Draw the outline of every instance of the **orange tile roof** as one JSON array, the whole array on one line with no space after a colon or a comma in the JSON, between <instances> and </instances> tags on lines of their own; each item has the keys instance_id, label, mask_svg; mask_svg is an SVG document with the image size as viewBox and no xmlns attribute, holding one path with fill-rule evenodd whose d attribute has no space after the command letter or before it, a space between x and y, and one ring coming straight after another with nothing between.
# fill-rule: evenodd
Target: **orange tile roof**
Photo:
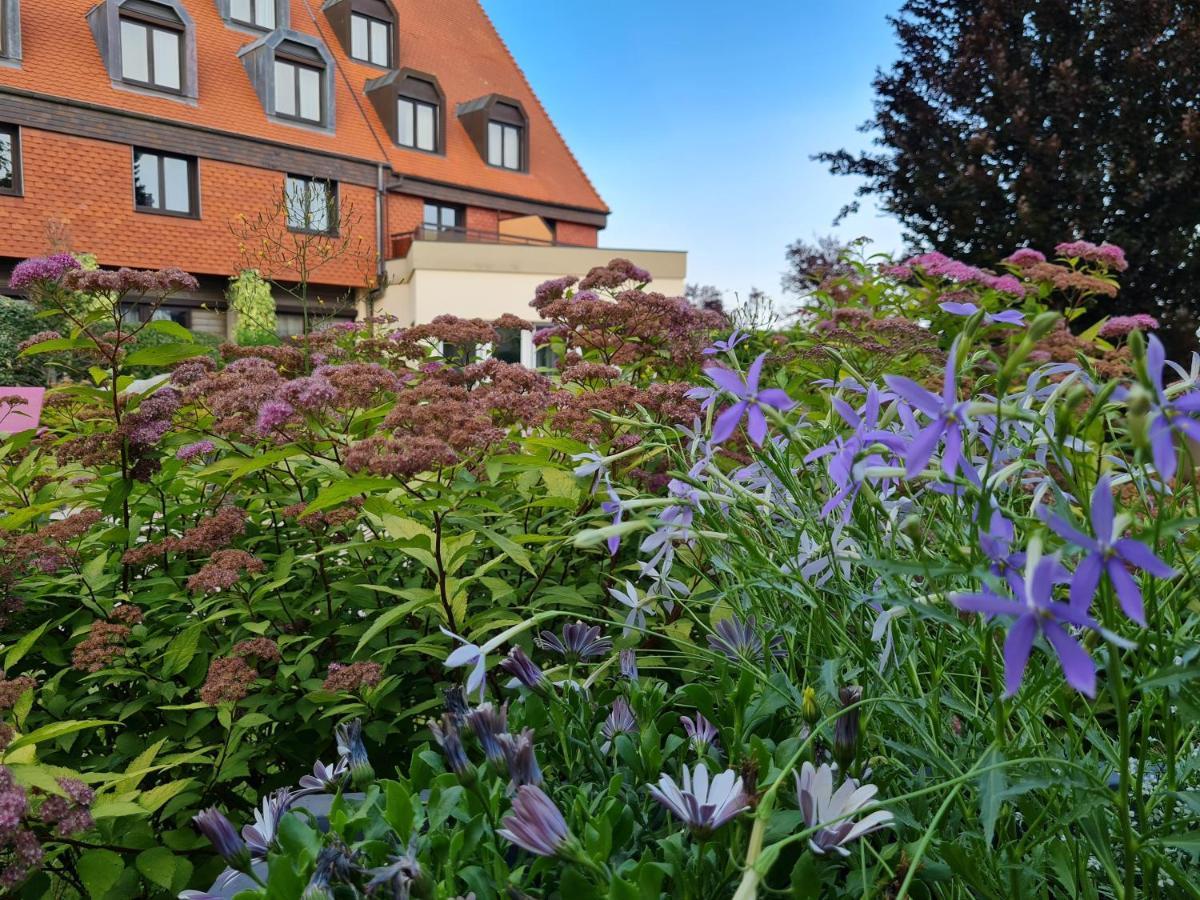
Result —
<instances>
[{"instance_id":1,"label":"orange tile roof","mask_svg":"<svg viewBox=\"0 0 1200 900\"><path fill-rule=\"evenodd\" d=\"M196 28L199 96L197 103L113 86L85 17L97 0L22 0L21 20L24 58L19 68L0 67L0 88L6 86L311 149L388 163L398 174L534 201L604 212L608 209L558 132L477 0L395 0L399 46L397 65L435 74L446 96L446 154L430 155L395 146L363 90L365 83L383 73L381 69L349 59L316 0L291 0L291 29L321 37L335 61L336 130L331 134L269 120L236 53L257 36L226 25L212 0L184 0ZM522 102L529 117L530 155L528 174L487 166L454 114L458 104L492 93L508 95Z\"/></svg>"}]
</instances>

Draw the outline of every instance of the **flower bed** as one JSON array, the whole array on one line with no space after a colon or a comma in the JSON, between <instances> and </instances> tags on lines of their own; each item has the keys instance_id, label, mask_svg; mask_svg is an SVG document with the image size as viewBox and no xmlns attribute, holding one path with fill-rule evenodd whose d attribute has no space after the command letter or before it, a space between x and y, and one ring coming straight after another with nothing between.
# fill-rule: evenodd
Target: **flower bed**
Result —
<instances>
[{"instance_id":1,"label":"flower bed","mask_svg":"<svg viewBox=\"0 0 1200 900\"><path fill-rule=\"evenodd\" d=\"M992 896L1074 895L1091 884L1104 896L1173 895L1196 878L1197 642L1195 475L1186 439L1200 439L1200 368L1170 365L1147 322L1098 316L1125 263L1117 247L1061 244L1056 261L1023 249L991 272L928 253L899 265L859 261L828 281L787 329L744 328L648 290L645 274L624 262L542 286L532 304L560 364L549 374L494 361L459 363L464 349L528 323L451 320L407 328L382 320L321 331L279 347L222 347L220 361L169 321L140 326L170 339L147 346L116 315L126 294L162 299L191 283L184 273L83 272L61 258L28 267L28 286L58 323L26 348L72 376L49 393L42 429L8 439L2 498L4 778L0 823L5 882L35 897L50 889L104 898L202 891L232 866L245 896L531 897Z\"/></svg>"}]
</instances>

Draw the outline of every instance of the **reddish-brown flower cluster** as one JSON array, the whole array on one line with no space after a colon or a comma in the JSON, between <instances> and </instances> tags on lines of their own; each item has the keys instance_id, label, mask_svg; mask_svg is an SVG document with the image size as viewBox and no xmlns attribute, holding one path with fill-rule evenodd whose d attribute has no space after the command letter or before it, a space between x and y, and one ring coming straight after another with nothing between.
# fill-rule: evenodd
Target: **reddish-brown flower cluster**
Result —
<instances>
[{"instance_id":1,"label":"reddish-brown flower cluster","mask_svg":"<svg viewBox=\"0 0 1200 900\"><path fill-rule=\"evenodd\" d=\"M188 589L196 593L211 593L228 589L238 582L243 574L259 574L265 571L265 565L261 560L247 552L235 549L225 549L214 552L209 561L195 574L190 577L187 583Z\"/></svg>"},{"instance_id":2,"label":"reddish-brown flower cluster","mask_svg":"<svg viewBox=\"0 0 1200 900\"><path fill-rule=\"evenodd\" d=\"M215 658L211 661L205 682L200 690L200 696L203 702L211 706L217 706L224 702L236 703L247 696L254 682L258 677L258 672L239 656Z\"/></svg>"},{"instance_id":3,"label":"reddish-brown flower cluster","mask_svg":"<svg viewBox=\"0 0 1200 900\"><path fill-rule=\"evenodd\" d=\"M242 508L234 506L223 506L211 515L202 519L192 528L179 537L169 536L158 541L144 544L126 551L122 558L128 565L143 565L168 553L211 553L228 546L245 532L247 515Z\"/></svg>"},{"instance_id":4,"label":"reddish-brown flower cluster","mask_svg":"<svg viewBox=\"0 0 1200 900\"><path fill-rule=\"evenodd\" d=\"M828 358L828 348L884 355L885 359L921 354L938 360L942 355L937 346L937 335L904 316L887 316L876 319L868 310L858 307L835 307L828 316L814 326L821 338L820 344L809 348L804 355L815 358Z\"/></svg>"},{"instance_id":5,"label":"reddish-brown flower cluster","mask_svg":"<svg viewBox=\"0 0 1200 900\"><path fill-rule=\"evenodd\" d=\"M164 297L180 291L194 291L198 289L198 282L194 277L180 269L172 267L156 271L136 270L125 268L114 270L90 270L78 269L65 274L62 281L66 289L86 293L119 296L131 293L147 297Z\"/></svg>"},{"instance_id":6,"label":"reddish-brown flower cluster","mask_svg":"<svg viewBox=\"0 0 1200 900\"><path fill-rule=\"evenodd\" d=\"M1065 321L1060 319L1055 326L1037 345L1031 359L1035 361L1076 362L1080 355L1087 357L1102 378L1107 379L1128 377L1132 371L1132 353L1127 345L1105 352L1095 344L1072 334Z\"/></svg>"},{"instance_id":7,"label":"reddish-brown flower cluster","mask_svg":"<svg viewBox=\"0 0 1200 900\"><path fill-rule=\"evenodd\" d=\"M259 637L242 641L234 646L232 654L245 659L253 658L261 662L270 662L277 663L282 659L279 648L275 641L265 637Z\"/></svg>"},{"instance_id":8,"label":"reddish-brown flower cluster","mask_svg":"<svg viewBox=\"0 0 1200 900\"><path fill-rule=\"evenodd\" d=\"M110 621L117 622L131 627L142 623L144 616L143 610L138 606L131 604L120 604L113 609L109 615Z\"/></svg>"},{"instance_id":9,"label":"reddish-brown flower cluster","mask_svg":"<svg viewBox=\"0 0 1200 900\"><path fill-rule=\"evenodd\" d=\"M72 514L42 527L38 532L8 536L0 551L0 587L13 584L31 569L45 573L53 573L77 560L78 552L71 544L85 534L103 518L99 510L87 510Z\"/></svg>"},{"instance_id":10,"label":"reddish-brown flower cluster","mask_svg":"<svg viewBox=\"0 0 1200 900\"><path fill-rule=\"evenodd\" d=\"M107 666L116 658L125 652L124 644L130 634L130 628L126 625L97 619L91 624L88 637L74 647L72 654L72 664L75 669L92 673L99 671Z\"/></svg>"},{"instance_id":11,"label":"reddish-brown flower cluster","mask_svg":"<svg viewBox=\"0 0 1200 900\"><path fill-rule=\"evenodd\" d=\"M5 673L0 669L0 709L12 709L23 694L37 686L35 679L29 676L20 676L10 679L5 677Z\"/></svg>"},{"instance_id":12,"label":"reddish-brown flower cluster","mask_svg":"<svg viewBox=\"0 0 1200 900\"><path fill-rule=\"evenodd\" d=\"M383 669L380 664L373 662L356 662L348 664L334 663L330 664L327 676L323 684L324 690L332 692L353 692L365 687L373 687L379 684L383 676Z\"/></svg>"},{"instance_id":13,"label":"reddish-brown flower cluster","mask_svg":"<svg viewBox=\"0 0 1200 900\"><path fill-rule=\"evenodd\" d=\"M628 383L619 383L579 394L561 393L557 395L558 405L551 418L551 427L569 434L577 440L594 443L610 435L611 427L595 415L596 411L619 416L633 416L642 408L658 421L669 424L690 423L700 412L699 402L685 396L691 386L685 383L654 383L644 390Z\"/></svg>"},{"instance_id":14,"label":"reddish-brown flower cluster","mask_svg":"<svg viewBox=\"0 0 1200 900\"><path fill-rule=\"evenodd\" d=\"M301 525L316 533L322 532L328 529L338 529L357 521L363 501L359 498L353 498L347 505L329 510L313 512L307 515L302 515L309 504L301 502L287 506L281 512L285 518L294 519Z\"/></svg>"},{"instance_id":15,"label":"reddish-brown flower cluster","mask_svg":"<svg viewBox=\"0 0 1200 900\"><path fill-rule=\"evenodd\" d=\"M1030 280L1049 283L1060 292L1084 295L1098 295L1110 298L1116 297L1119 289L1117 284L1113 281L1095 276L1066 266L1045 262L1023 266L1023 274Z\"/></svg>"}]
</instances>

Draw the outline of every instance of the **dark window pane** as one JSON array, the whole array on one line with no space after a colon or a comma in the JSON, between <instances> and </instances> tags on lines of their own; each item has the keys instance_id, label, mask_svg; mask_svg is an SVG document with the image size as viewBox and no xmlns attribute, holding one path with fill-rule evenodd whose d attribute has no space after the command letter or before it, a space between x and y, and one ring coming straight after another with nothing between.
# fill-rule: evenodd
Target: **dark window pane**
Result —
<instances>
[{"instance_id":1,"label":"dark window pane","mask_svg":"<svg viewBox=\"0 0 1200 900\"><path fill-rule=\"evenodd\" d=\"M163 157L163 192L165 209L175 212L186 213L191 212L189 165L187 160L175 157Z\"/></svg>"},{"instance_id":2,"label":"dark window pane","mask_svg":"<svg viewBox=\"0 0 1200 900\"><path fill-rule=\"evenodd\" d=\"M493 356L497 359L510 363L521 363L522 330L514 328L501 328L497 330L499 338L493 349Z\"/></svg>"},{"instance_id":3,"label":"dark window pane","mask_svg":"<svg viewBox=\"0 0 1200 900\"><path fill-rule=\"evenodd\" d=\"M176 308L160 307L151 314L150 319L153 321L171 321L186 327L190 327L190 315L188 310Z\"/></svg>"},{"instance_id":4,"label":"dark window pane","mask_svg":"<svg viewBox=\"0 0 1200 900\"><path fill-rule=\"evenodd\" d=\"M6 131L0 131L0 189L11 190L16 186L16 165L15 142L14 134Z\"/></svg>"},{"instance_id":5,"label":"dark window pane","mask_svg":"<svg viewBox=\"0 0 1200 900\"><path fill-rule=\"evenodd\" d=\"M161 197L159 187L159 155L140 151L136 151L134 161L134 181L136 205L143 208L156 209L161 208Z\"/></svg>"},{"instance_id":6,"label":"dark window pane","mask_svg":"<svg viewBox=\"0 0 1200 900\"><path fill-rule=\"evenodd\" d=\"M475 361L477 353L477 347L474 343L460 344L444 343L442 351L443 360L449 365L459 367L470 365Z\"/></svg>"},{"instance_id":7,"label":"dark window pane","mask_svg":"<svg viewBox=\"0 0 1200 900\"><path fill-rule=\"evenodd\" d=\"M535 366L539 369L551 369L556 368L558 360L558 354L548 345L543 345L538 347L535 356Z\"/></svg>"}]
</instances>

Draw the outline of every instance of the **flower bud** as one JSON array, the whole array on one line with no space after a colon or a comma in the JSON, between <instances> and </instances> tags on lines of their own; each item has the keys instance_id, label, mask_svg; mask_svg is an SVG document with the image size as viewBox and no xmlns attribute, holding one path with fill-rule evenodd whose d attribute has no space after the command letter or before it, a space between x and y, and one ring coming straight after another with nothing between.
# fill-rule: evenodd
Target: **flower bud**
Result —
<instances>
[{"instance_id":1,"label":"flower bud","mask_svg":"<svg viewBox=\"0 0 1200 900\"><path fill-rule=\"evenodd\" d=\"M839 695L843 709L835 723L833 753L841 771L848 773L857 753L859 738L859 711L856 705L862 698L862 687L854 685L841 688Z\"/></svg>"},{"instance_id":2,"label":"flower bud","mask_svg":"<svg viewBox=\"0 0 1200 900\"><path fill-rule=\"evenodd\" d=\"M356 719L337 727L336 732L338 751L341 756L347 759L352 781L355 787L361 790L366 788L374 780L375 774L362 739L362 720Z\"/></svg>"},{"instance_id":3,"label":"flower bud","mask_svg":"<svg viewBox=\"0 0 1200 900\"><path fill-rule=\"evenodd\" d=\"M802 699L802 715L805 721L813 726L821 717L821 711L817 699L815 690L810 686L803 688Z\"/></svg>"}]
</instances>

